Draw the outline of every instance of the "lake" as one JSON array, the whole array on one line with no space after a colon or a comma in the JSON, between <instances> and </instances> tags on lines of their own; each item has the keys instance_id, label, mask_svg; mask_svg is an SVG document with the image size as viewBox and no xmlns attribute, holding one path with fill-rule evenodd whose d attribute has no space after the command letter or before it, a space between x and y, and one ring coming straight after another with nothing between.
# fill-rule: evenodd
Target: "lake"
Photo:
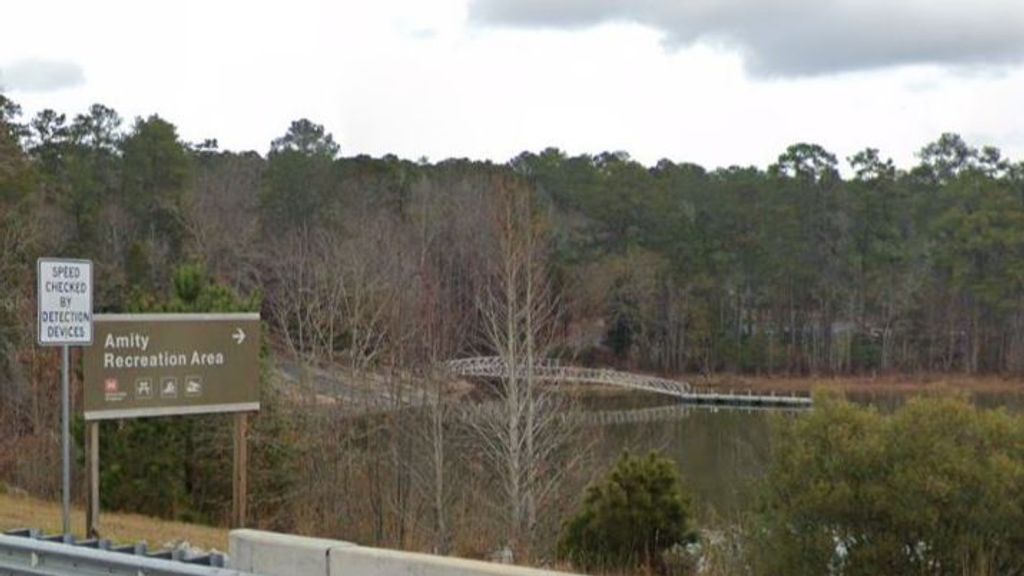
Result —
<instances>
[{"instance_id":1,"label":"lake","mask_svg":"<svg viewBox=\"0 0 1024 576\"><path fill-rule=\"evenodd\" d=\"M667 416L663 410L655 421L595 425L594 441L599 457L609 466L625 449L640 454L654 449L679 463L686 485L694 500L701 523L726 520L749 508L754 500L754 483L766 470L771 454L771 421L781 418L799 418L801 413L766 410L749 411L709 407L693 407ZM673 401L648 394L624 393L584 398L588 410L642 410L657 406L671 405ZM884 411L891 411L919 392L879 391L863 392L847 392L847 398L856 403L875 406ZM1024 413L1024 389L1019 391L981 392L970 394L972 402L984 408L1004 407L1013 412Z\"/></svg>"}]
</instances>

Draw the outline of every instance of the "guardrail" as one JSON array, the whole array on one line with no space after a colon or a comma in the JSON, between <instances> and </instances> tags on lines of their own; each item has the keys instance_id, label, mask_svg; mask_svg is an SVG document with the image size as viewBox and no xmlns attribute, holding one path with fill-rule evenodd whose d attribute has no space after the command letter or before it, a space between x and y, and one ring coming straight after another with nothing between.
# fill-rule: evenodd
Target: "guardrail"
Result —
<instances>
[{"instance_id":1,"label":"guardrail","mask_svg":"<svg viewBox=\"0 0 1024 576\"><path fill-rule=\"evenodd\" d=\"M120 547L105 539L76 540L70 535L45 535L36 530L24 529L10 531L0 535L0 575L5 576L203 576L251 576L251 573L225 568L228 559L222 554L206 554L191 557L183 550L164 550L150 552L144 542Z\"/></svg>"},{"instance_id":2,"label":"guardrail","mask_svg":"<svg viewBox=\"0 0 1024 576\"><path fill-rule=\"evenodd\" d=\"M148 552L144 543L118 547L105 540L75 540L70 536L46 536L34 530L19 530L0 534L0 576L341 576L576 576L568 573L456 558L365 547L346 542L242 529L230 533L231 558L218 554L188 558L178 551Z\"/></svg>"}]
</instances>

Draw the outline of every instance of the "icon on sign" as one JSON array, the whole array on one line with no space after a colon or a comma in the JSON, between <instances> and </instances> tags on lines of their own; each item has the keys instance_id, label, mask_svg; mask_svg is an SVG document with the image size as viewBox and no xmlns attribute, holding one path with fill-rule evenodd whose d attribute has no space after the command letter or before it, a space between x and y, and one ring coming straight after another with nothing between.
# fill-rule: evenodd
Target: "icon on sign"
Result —
<instances>
[{"instance_id":1,"label":"icon on sign","mask_svg":"<svg viewBox=\"0 0 1024 576\"><path fill-rule=\"evenodd\" d=\"M173 398L178 396L178 381L176 377L164 377L161 379L160 392L160 396L164 398Z\"/></svg>"},{"instance_id":2,"label":"icon on sign","mask_svg":"<svg viewBox=\"0 0 1024 576\"><path fill-rule=\"evenodd\" d=\"M185 380L185 387L184 394L191 397L200 396L202 393L202 378L199 376L188 376Z\"/></svg>"},{"instance_id":3,"label":"icon on sign","mask_svg":"<svg viewBox=\"0 0 1024 576\"><path fill-rule=\"evenodd\" d=\"M142 399L152 398L154 393L152 379L148 378L141 378L136 381L136 397Z\"/></svg>"},{"instance_id":4,"label":"icon on sign","mask_svg":"<svg viewBox=\"0 0 1024 576\"><path fill-rule=\"evenodd\" d=\"M105 402L118 402L124 400L127 396L127 392L120 390L118 380L115 378L106 378L103 385Z\"/></svg>"}]
</instances>

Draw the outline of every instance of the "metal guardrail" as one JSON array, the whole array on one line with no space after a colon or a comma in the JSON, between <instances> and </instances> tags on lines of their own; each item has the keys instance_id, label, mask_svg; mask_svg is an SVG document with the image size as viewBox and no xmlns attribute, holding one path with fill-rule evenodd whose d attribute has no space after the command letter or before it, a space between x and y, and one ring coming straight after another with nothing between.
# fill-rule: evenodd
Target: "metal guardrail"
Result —
<instances>
[{"instance_id":1,"label":"metal guardrail","mask_svg":"<svg viewBox=\"0 0 1024 576\"><path fill-rule=\"evenodd\" d=\"M152 552L142 543L118 547L105 538L76 541L72 535L55 535L47 536L36 530L24 529L9 531L0 536L0 576L228 576L253 576L249 573L225 568L227 558L222 554L207 554L189 557L183 550L164 550Z\"/></svg>"}]
</instances>

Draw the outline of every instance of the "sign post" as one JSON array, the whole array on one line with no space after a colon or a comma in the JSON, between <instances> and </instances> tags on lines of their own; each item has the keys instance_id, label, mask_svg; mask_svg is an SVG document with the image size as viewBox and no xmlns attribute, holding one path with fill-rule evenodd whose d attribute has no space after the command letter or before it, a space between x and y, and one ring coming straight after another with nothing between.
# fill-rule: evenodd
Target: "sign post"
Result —
<instances>
[{"instance_id":1,"label":"sign post","mask_svg":"<svg viewBox=\"0 0 1024 576\"><path fill-rule=\"evenodd\" d=\"M236 528L244 527L246 522L247 504L247 487L248 483L247 468L248 455L247 450L247 412L235 413L233 451L233 468L232 513L231 520L232 526Z\"/></svg>"},{"instance_id":2,"label":"sign post","mask_svg":"<svg viewBox=\"0 0 1024 576\"><path fill-rule=\"evenodd\" d=\"M208 314L144 314L96 315L95 345L85 350L83 361L84 375L83 390L84 414L93 444L90 448L91 505L86 518L95 528L99 516L98 433L93 427L103 420L131 418L219 413L235 413L232 520L237 528L244 524L247 481L246 413L259 411L260 345L260 318L258 313L212 313Z\"/></svg>"},{"instance_id":3,"label":"sign post","mask_svg":"<svg viewBox=\"0 0 1024 576\"><path fill-rule=\"evenodd\" d=\"M40 258L37 263L38 344L42 346L62 346L62 384L61 389L62 409L62 526L64 535L70 533L71 452L70 445L70 386L69 382L70 346L90 346L93 339L93 285L92 262L87 260Z\"/></svg>"},{"instance_id":4,"label":"sign post","mask_svg":"<svg viewBox=\"0 0 1024 576\"><path fill-rule=\"evenodd\" d=\"M86 422L86 430L87 436L86 440L87 452L86 451L88 483L86 519L86 538L98 538L99 512L99 421Z\"/></svg>"}]
</instances>

